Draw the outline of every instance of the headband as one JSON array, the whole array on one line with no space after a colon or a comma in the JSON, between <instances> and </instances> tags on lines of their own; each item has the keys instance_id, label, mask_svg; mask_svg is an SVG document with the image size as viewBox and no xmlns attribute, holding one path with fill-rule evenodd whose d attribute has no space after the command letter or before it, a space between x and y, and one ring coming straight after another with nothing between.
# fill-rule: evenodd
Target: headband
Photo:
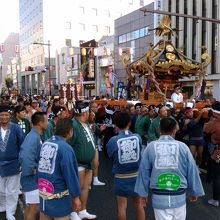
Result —
<instances>
[{"instance_id":1,"label":"headband","mask_svg":"<svg viewBox=\"0 0 220 220\"><path fill-rule=\"evenodd\" d=\"M61 114L64 110L62 107L61 110L58 111L55 115L57 116Z\"/></svg>"},{"instance_id":2,"label":"headband","mask_svg":"<svg viewBox=\"0 0 220 220\"><path fill-rule=\"evenodd\" d=\"M105 109L106 113L112 115L115 113L111 110Z\"/></svg>"},{"instance_id":3,"label":"headband","mask_svg":"<svg viewBox=\"0 0 220 220\"><path fill-rule=\"evenodd\" d=\"M213 112L217 114L220 114L220 111L212 109L211 108L212 112Z\"/></svg>"},{"instance_id":4,"label":"headband","mask_svg":"<svg viewBox=\"0 0 220 220\"><path fill-rule=\"evenodd\" d=\"M82 113L89 111L89 106L85 107L87 108L77 109L74 111L79 114Z\"/></svg>"}]
</instances>

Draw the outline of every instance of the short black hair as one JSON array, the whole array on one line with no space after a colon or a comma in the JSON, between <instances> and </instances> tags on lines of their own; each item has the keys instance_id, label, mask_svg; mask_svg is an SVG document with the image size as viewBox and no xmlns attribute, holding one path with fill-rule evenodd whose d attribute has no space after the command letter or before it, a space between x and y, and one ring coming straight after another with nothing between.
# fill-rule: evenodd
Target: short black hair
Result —
<instances>
[{"instance_id":1,"label":"short black hair","mask_svg":"<svg viewBox=\"0 0 220 220\"><path fill-rule=\"evenodd\" d=\"M171 117L167 117L162 119L161 118L160 125L160 131L163 133L170 133L174 131L177 126L177 122L172 118Z\"/></svg>"},{"instance_id":2,"label":"short black hair","mask_svg":"<svg viewBox=\"0 0 220 220\"><path fill-rule=\"evenodd\" d=\"M66 137L68 133L72 130L73 130L72 121L71 119L67 118L62 118L64 119L59 119L56 124L55 132L54 134L62 137Z\"/></svg>"},{"instance_id":3,"label":"short black hair","mask_svg":"<svg viewBox=\"0 0 220 220\"><path fill-rule=\"evenodd\" d=\"M155 110L156 110L156 106L152 104L153 105L149 105L148 107L148 111Z\"/></svg>"},{"instance_id":4,"label":"short black hair","mask_svg":"<svg viewBox=\"0 0 220 220\"><path fill-rule=\"evenodd\" d=\"M220 111L220 102L218 101L217 101L213 104L212 105L212 109L215 110Z\"/></svg>"},{"instance_id":5,"label":"short black hair","mask_svg":"<svg viewBox=\"0 0 220 220\"><path fill-rule=\"evenodd\" d=\"M19 113L26 110L24 106L18 105L14 108L14 113L17 114L15 113Z\"/></svg>"},{"instance_id":6,"label":"short black hair","mask_svg":"<svg viewBox=\"0 0 220 220\"><path fill-rule=\"evenodd\" d=\"M159 106L158 104L156 108L158 109L158 113L160 113L160 110L164 107L166 106L162 104L159 104Z\"/></svg>"},{"instance_id":7,"label":"short black hair","mask_svg":"<svg viewBox=\"0 0 220 220\"><path fill-rule=\"evenodd\" d=\"M143 106L142 103L136 103L135 105L135 109L138 107L142 107Z\"/></svg>"},{"instance_id":8,"label":"short black hair","mask_svg":"<svg viewBox=\"0 0 220 220\"><path fill-rule=\"evenodd\" d=\"M180 85L178 84L176 85L174 85L174 89L179 88L180 88Z\"/></svg>"},{"instance_id":9,"label":"short black hair","mask_svg":"<svg viewBox=\"0 0 220 220\"><path fill-rule=\"evenodd\" d=\"M64 107L60 106L54 106L53 110L52 111L54 115L54 117L57 117L58 115L59 114L63 111L65 111Z\"/></svg>"},{"instance_id":10,"label":"short black hair","mask_svg":"<svg viewBox=\"0 0 220 220\"><path fill-rule=\"evenodd\" d=\"M119 112L115 114L114 117L114 122L116 126L120 129L125 129L127 127L131 120L130 115L126 112Z\"/></svg>"},{"instance_id":11,"label":"short black hair","mask_svg":"<svg viewBox=\"0 0 220 220\"><path fill-rule=\"evenodd\" d=\"M45 117L43 117L47 115L46 112L35 112L31 117L31 121L34 126L38 125L38 123L43 121Z\"/></svg>"}]
</instances>

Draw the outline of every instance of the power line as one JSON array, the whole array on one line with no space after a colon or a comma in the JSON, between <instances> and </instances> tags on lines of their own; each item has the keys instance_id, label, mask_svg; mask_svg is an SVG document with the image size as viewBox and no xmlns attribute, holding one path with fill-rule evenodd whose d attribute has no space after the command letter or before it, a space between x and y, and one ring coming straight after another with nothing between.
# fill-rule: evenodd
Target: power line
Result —
<instances>
[{"instance_id":1,"label":"power line","mask_svg":"<svg viewBox=\"0 0 220 220\"><path fill-rule=\"evenodd\" d=\"M146 15L146 13L154 13L167 15L181 17L189 18L197 20L201 20L210 22L219 24L220 22L220 20L218 19L209 18L205 17L197 16L190 15L177 13L171 12L162 11L158 10L152 10L145 8L141 8L140 11L144 12L144 15Z\"/></svg>"}]
</instances>

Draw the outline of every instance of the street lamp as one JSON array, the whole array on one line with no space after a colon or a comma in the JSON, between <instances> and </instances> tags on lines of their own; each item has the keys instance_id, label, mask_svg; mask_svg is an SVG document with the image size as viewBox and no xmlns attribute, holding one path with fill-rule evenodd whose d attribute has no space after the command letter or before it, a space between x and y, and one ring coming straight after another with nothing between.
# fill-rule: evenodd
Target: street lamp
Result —
<instances>
[{"instance_id":1,"label":"street lamp","mask_svg":"<svg viewBox=\"0 0 220 220\"><path fill-rule=\"evenodd\" d=\"M20 67L17 63L16 66L16 71L17 85L17 89L19 95L19 75Z\"/></svg>"},{"instance_id":2,"label":"street lamp","mask_svg":"<svg viewBox=\"0 0 220 220\"><path fill-rule=\"evenodd\" d=\"M51 45L49 40L48 39L48 43L44 43L36 42L32 43L35 45L43 45L48 46L48 58L49 72L49 94L51 97L51 71L50 67L51 69L50 62L50 47Z\"/></svg>"}]
</instances>

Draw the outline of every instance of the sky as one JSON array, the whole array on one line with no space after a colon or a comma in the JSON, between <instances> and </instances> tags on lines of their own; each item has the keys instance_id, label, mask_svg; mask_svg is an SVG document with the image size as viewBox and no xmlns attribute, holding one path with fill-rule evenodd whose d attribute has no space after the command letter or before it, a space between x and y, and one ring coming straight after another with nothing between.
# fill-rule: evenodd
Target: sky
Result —
<instances>
[{"instance_id":1,"label":"sky","mask_svg":"<svg viewBox=\"0 0 220 220\"><path fill-rule=\"evenodd\" d=\"M0 44L4 42L4 41L11 32L19 33L19 0L0 0ZM154 0L148 0L144 2L147 3L149 3L153 1Z\"/></svg>"},{"instance_id":2,"label":"sky","mask_svg":"<svg viewBox=\"0 0 220 220\"><path fill-rule=\"evenodd\" d=\"M4 41L11 32L19 32L19 0L0 0L0 44Z\"/></svg>"}]
</instances>

